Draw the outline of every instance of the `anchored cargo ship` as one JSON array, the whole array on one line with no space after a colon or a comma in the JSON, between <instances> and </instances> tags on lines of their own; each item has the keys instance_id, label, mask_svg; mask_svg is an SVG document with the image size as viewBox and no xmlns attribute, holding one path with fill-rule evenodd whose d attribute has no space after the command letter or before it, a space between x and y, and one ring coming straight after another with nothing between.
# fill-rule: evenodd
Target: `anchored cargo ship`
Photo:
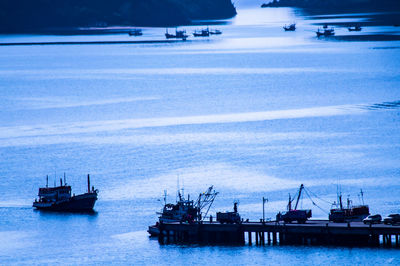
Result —
<instances>
[{"instance_id":1,"label":"anchored cargo ship","mask_svg":"<svg viewBox=\"0 0 400 266\"><path fill-rule=\"evenodd\" d=\"M87 176L88 188L87 192L83 194L77 195L71 195L71 186L66 184L65 175L64 176L64 185L62 179L60 179L60 186L48 187L48 176L47 178L46 187L40 188L38 193L39 199L35 199L33 203L33 207L37 209L44 210L59 211L82 212L93 211L93 208L96 201L97 200L98 190L90 187L90 175Z\"/></svg>"}]
</instances>

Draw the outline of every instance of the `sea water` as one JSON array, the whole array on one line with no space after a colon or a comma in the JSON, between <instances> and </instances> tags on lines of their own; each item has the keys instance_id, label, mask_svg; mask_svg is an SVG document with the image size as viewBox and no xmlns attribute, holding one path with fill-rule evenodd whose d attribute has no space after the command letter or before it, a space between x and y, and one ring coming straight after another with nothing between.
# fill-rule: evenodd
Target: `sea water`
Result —
<instances>
[{"instance_id":1,"label":"sea water","mask_svg":"<svg viewBox=\"0 0 400 266\"><path fill-rule=\"evenodd\" d=\"M262 219L262 197L268 198L265 208L266 217L273 219L278 211L285 210L289 193L294 196L300 184L304 184L312 199L305 194L300 202L300 208L313 208L313 218L325 218L339 191L354 204L367 203L372 213L386 214L400 212L400 144L399 117L400 97L400 43L395 41L379 42L343 42L315 37L316 23L335 22L338 18L314 20L297 10L284 8L268 9L238 9L238 16L225 24L213 27L223 31L223 35L206 38L189 38L186 42L166 43L95 45L0 46L0 264L52 264L209 265L220 264L243 265L297 264L352 265L400 264L398 250L364 248L290 246L225 246L161 245L146 234L147 226L155 223L165 189L169 203L176 200L177 180L183 194L194 199L212 184L219 193L209 214L232 209L234 200L239 202L239 211L243 218L253 220ZM87 174L91 174L92 185L100 191L94 214L49 213L32 210L31 203L37 196L38 188L45 186L47 174L51 187L64 175L76 194L85 192ZM107 41L135 40L126 34L85 36L1 35L0 42ZM336 28L336 35L383 33L396 35L396 27L375 27L364 28L361 33L349 33L346 28ZM143 28L143 35L136 40L163 40L165 29ZM284 33L282 25L297 22L297 31ZM203 27L186 27L187 33ZM361 20L345 18L351 22Z\"/></svg>"}]
</instances>

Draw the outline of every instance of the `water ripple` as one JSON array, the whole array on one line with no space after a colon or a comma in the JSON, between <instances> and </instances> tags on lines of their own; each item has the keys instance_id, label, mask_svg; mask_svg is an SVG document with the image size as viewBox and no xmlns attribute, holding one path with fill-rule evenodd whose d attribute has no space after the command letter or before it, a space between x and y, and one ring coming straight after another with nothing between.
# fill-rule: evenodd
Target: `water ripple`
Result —
<instances>
[{"instance_id":1,"label":"water ripple","mask_svg":"<svg viewBox=\"0 0 400 266\"><path fill-rule=\"evenodd\" d=\"M397 101L387 102L373 104L365 107L366 109L371 110L388 109L396 109L400 108L400 100Z\"/></svg>"}]
</instances>

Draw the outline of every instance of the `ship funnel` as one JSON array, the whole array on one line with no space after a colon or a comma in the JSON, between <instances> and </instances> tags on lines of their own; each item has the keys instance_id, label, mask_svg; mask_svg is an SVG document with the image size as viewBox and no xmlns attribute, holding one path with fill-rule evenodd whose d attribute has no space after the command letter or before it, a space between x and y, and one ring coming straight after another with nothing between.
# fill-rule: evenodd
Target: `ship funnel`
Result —
<instances>
[{"instance_id":1,"label":"ship funnel","mask_svg":"<svg viewBox=\"0 0 400 266\"><path fill-rule=\"evenodd\" d=\"M90 176L88 173L87 177L88 189L88 193L90 193Z\"/></svg>"}]
</instances>

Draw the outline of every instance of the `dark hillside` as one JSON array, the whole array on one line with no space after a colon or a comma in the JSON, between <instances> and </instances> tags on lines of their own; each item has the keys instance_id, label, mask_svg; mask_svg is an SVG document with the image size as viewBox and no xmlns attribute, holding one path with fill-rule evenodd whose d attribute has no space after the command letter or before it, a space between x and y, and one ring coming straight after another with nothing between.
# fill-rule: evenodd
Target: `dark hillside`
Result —
<instances>
[{"instance_id":1,"label":"dark hillside","mask_svg":"<svg viewBox=\"0 0 400 266\"><path fill-rule=\"evenodd\" d=\"M262 6L269 7L299 7L309 9L313 9L326 11L323 13L333 13L365 11L365 12L382 11L400 11L400 0L275 0Z\"/></svg>"},{"instance_id":2,"label":"dark hillside","mask_svg":"<svg viewBox=\"0 0 400 266\"><path fill-rule=\"evenodd\" d=\"M0 32L28 32L48 29L53 28L99 26L110 26L114 25L131 26L172 26L177 25L190 24L193 19L222 19L232 17L236 14L236 10L230 0L55 0L0 0Z\"/></svg>"}]
</instances>

